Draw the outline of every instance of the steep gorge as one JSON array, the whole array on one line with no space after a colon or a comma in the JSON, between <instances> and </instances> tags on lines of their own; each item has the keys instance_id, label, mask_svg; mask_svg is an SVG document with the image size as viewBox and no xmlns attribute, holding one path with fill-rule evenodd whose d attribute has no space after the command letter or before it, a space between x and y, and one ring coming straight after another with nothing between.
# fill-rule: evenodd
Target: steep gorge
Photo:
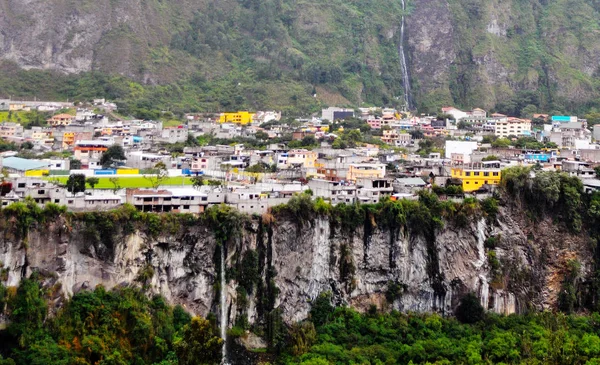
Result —
<instances>
[{"instance_id":1,"label":"steep gorge","mask_svg":"<svg viewBox=\"0 0 600 365\"><path fill-rule=\"evenodd\" d=\"M220 290L226 290L227 323L231 326L246 323L263 324L276 312L287 324L306 318L313 300L322 292L331 291L334 302L366 311L372 305L385 309L451 314L462 296L470 292L476 293L487 310L505 314L536 310L555 309L571 261L577 261L581 267L576 284L578 288L591 277L594 267L592 241L586 234L573 235L550 218L535 222L530 221L519 207L506 203L495 218L473 215L465 221L446 220L431 231L410 224L387 225L385 217L366 215L363 223L352 229L326 214L300 220L286 211L260 217L245 217L228 210L219 213L220 225L203 220L183 218L180 222L167 218L157 231L155 218L143 223L116 213L78 216L64 215L32 227L24 236L15 229L11 219L4 221L0 249L4 285L13 286L34 271L41 273L66 296L99 285L109 288L121 285L139 285L149 292L162 294L172 304L181 304L196 314L220 313ZM226 258L226 288L221 287L219 269L222 247ZM586 290L578 289L576 294L578 303L586 302ZM112 220L110 229L102 219Z\"/></svg>"}]
</instances>

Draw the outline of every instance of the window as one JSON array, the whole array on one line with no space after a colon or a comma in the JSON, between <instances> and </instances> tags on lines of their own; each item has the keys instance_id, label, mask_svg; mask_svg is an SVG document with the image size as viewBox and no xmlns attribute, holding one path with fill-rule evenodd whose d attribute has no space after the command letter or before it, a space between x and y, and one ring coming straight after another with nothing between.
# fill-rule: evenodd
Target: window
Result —
<instances>
[{"instance_id":1,"label":"window","mask_svg":"<svg viewBox=\"0 0 600 365\"><path fill-rule=\"evenodd\" d=\"M493 176L498 176L499 173L497 172L493 172Z\"/></svg>"},{"instance_id":2,"label":"window","mask_svg":"<svg viewBox=\"0 0 600 365\"><path fill-rule=\"evenodd\" d=\"M474 176L479 176L480 174L480 172L474 172Z\"/></svg>"},{"instance_id":3,"label":"window","mask_svg":"<svg viewBox=\"0 0 600 365\"><path fill-rule=\"evenodd\" d=\"M60 199L54 199L54 203L58 204L59 202L60 204Z\"/></svg>"},{"instance_id":4,"label":"window","mask_svg":"<svg viewBox=\"0 0 600 365\"><path fill-rule=\"evenodd\" d=\"M147 197L143 198L143 201L146 202L152 202L152 197Z\"/></svg>"},{"instance_id":5,"label":"window","mask_svg":"<svg viewBox=\"0 0 600 365\"><path fill-rule=\"evenodd\" d=\"M471 173L469 172L465 172L465 176L471 176Z\"/></svg>"},{"instance_id":6,"label":"window","mask_svg":"<svg viewBox=\"0 0 600 365\"><path fill-rule=\"evenodd\" d=\"M69 204L73 204L73 200L68 200L67 203Z\"/></svg>"},{"instance_id":7,"label":"window","mask_svg":"<svg viewBox=\"0 0 600 365\"><path fill-rule=\"evenodd\" d=\"M464 183L467 184L467 185L471 183L468 181Z\"/></svg>"},{"instance_id":8,"label":"window","mask_svg":"<svg viewBox=\"0 0 600 365\"><path fill-rule=\"evenodd\" d=\"M183 205L183 209L188 209L191 207L188 205Z\"/></svg>"},{"instance_id":9,"label":"window","mask_svg":"<svg viewBox=\"0 0 600 365\"><path fill-rule=\"evenodd\" d=\"M484 172L484 176L489 176L489 172Z\"/></svg>"}]
</instances>

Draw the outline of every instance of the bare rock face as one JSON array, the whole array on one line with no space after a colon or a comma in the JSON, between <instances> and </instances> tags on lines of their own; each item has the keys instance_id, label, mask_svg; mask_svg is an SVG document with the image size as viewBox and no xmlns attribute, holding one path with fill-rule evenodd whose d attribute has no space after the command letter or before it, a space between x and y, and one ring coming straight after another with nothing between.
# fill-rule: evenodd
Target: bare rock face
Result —
<instances>
[{"instance_id":1,"label":"bare rock face","mask_svg":"<svg viewBox=\"0 0 600 365\"><path fill-rule=\"evenodd\" d=\"M243 312L251 322L264 320L265 312L278 307L285 322L293 322L306 318L313 300L322 292L330 291L336 304L351 306L364 311L373 305L385 310L452 313L462 296L470 292L476 293L487 310L502 314L555 308L568 261L577 259L582 266L581 278L589 275L592 265L591 247L585 234L576 236L567 233L549 220L528 224L520 211L503 208L496 221L474 218L461 228L448 221L432 238L410 233L410 228L385 229L371 223L351 231L344 231L324 216L304 223L281 216L267 225L256 219L245 225L239 236L230 238L226 245L227 279L227 315L230 325ZM217 245L211 229L205 226L184 227L150 238L139 230L118 226L112 238L95 238L86 223L61 218L47 225L31 229L26 239L20 239L6 230L0 241L0 260L4 268L4 285L14 286L35 270L55 279L65 297L101 284L109 289L121 285L139 285L150 293L162 294L172 304L181 304L191 312L205 316L211 312L218 312L219 302L215 290L219 275L215 261ZM248 295L243 308L235 272L239 273L241 259L250 250L257 252L261 292L256 289ZM269 293L265 287L270 285L278 290L270 309L265 307ZM391 284L400 288L395 297L388 297ZM490 237L494 238L494 248L489 247ZM492 248L497 264L490 259Z\"/></svg>"},{"instance_id":2,"label":"bare rock face","mask_svg":"<svg viewBox=\"0 0 600 365\"><path fill-rule=\"evenodd\" d=\"M428 94L435 94L446 100L448 104L452 104L449 87L450 83L450 67L455 62L457 51L454 40L455 36L451 12L448 1L428 0L414 2L414 9L410 15L406 17L407 37L410 54L409 60L410 70L410 76L420 100Z\"/></svg>"}]
</instances>

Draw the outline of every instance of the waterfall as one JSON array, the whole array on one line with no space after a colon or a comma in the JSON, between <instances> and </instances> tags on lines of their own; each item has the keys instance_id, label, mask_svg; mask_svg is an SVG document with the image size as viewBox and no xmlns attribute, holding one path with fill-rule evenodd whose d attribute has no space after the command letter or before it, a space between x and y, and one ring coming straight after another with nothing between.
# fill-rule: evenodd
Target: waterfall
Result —
<instances>
[{"instance_id":1,"label":"waterfall","mask_svg":"<svg viewBox=\"0 0 600 365\"><path fill-rule=\"evenodd\" d=\"M404 34L405 22L405 13L406 7L405 0L401 0L402 8L402 12L400 32L400 40L398 50L401 64L402 78L402 82L404 90L404 95L405 109L409 111L412 107L412 103L410 82L408 70L408 66L404 49L405 38Z\"/></svg>"},{"instance_id":2,"label":"waterfall","mask_svg":"<svg viewBox=\"0 0 600 365\"><path fill-rule=\"evenodd\" d=\"M226 339L227 335L227 308L226 310L227 302L227 290L226 275L225 271L226 266L225 245L221 243L220 252L220 295L220 324L221 338L223 339L222 356L222 364L227 365L227 343Z\"/></svg>"}]
</instances>

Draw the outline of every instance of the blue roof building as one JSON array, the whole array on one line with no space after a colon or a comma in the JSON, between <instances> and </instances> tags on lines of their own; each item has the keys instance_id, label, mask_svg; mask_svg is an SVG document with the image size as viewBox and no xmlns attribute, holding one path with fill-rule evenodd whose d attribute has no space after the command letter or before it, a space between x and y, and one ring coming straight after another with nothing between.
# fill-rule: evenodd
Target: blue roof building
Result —
<instances>
[{"instance_id":1,"label":"blue roof building","mask_svg":"<svg viewBox=\"0 0 600 365\"><path fill-rule=\"evenodd\" d=\"M7 157L2 159L2 167L11 170L18 172L23 172L31 170L36 170L41 169L48 168L52 165L49 161L35 160L31 159L27 159L16 157Z\"/></svg>"}]
</instances>

